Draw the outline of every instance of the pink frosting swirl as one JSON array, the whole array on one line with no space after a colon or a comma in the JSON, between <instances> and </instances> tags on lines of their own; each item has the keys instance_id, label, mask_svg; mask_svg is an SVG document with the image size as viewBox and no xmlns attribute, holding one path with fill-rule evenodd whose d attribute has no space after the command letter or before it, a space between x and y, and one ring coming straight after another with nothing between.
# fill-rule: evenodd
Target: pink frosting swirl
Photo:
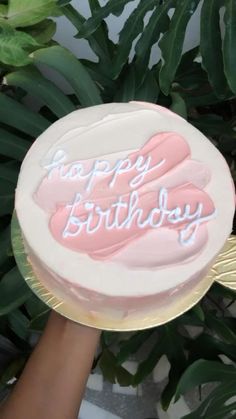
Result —
<instances>
[{"instance_id":1,"label":"pink frosting swirl","mask_svg":"<svg viewBox=\"0 0 236 419\"><path fill-rule=\"evenodd\" d=\"M34 199L50 216L49 228L53 236L58 242L74 251L88 254L93 259L111 261L124 264L129 267L150 268L186 262L199 254L207 243L207 222L214 213L214 204L204 189L210 179L209 169L203 164L190 158L190 149L183 137L173 132L165 132L154 135L142 148L131 153L120 162L114 161L114 155L106 156L106 166L103 160L103 170L96 172L88 186L89 181L85 174L93 173L95 159L72 162L66 165L62 163L57 165L44 177L35 194ZM186 230L186 238L190 237L193 229L187 226L199 217L200 221L191 241L186 245L179 239ZM148 170L145 171L144 161L149 163ZM111 171L111 167L119 167L119 171ZM74 197L79 197L77 202Z\"/></svg>"}]
</instances>

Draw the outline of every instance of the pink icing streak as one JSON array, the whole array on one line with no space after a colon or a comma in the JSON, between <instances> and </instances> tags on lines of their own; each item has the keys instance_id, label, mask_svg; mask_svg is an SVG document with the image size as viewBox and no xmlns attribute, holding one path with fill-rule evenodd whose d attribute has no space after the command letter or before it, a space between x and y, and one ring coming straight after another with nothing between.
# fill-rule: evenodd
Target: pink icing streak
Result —
<instances>
[{"instance_id":1,"label":"pink icing streak","mask_svg":"<svg viewBox=\"0 0 236 419\"><path fill-rule=\"evenodd\" d=\"M201 163L190 159L190 149L185 140L178 134L171 132L165 132L153 136L142 148L131 153L120 165L120 170L118 174L104 172L94 177L91 182L91 188L88 188L88 178L75 176L79 163L83 170L83 175L88 174L94 166L94 159L74 162L68 164L61 163L50 172L50 176L46 176L42 181L34 197L37 203L50 214L49 228L55 239L64 246L76 251L87 254L92 258L100 260L112 260L130 267L145 267L149 268L187 261L201 252L207 241L206 221L202 223L197 231L192 244L188 246L183 246L178 239L180 232L190 224L190 219L186 217L177 218L186 211L186 205L189 206L189 215L195 214L200 202L202 206L201 217L207 217L214 213L214 205L207 193L203 190L210 178L209 170ZM150 218L156 225L160 221L160 226L156 229L148 222L141 228L135 215L127 228L127 222L131 209L134 190L137 195L137 207L142 210L141 223ZM161 219L161 213L156 212L152 217L152 210L158 207L158 199L162 193L164 187L168 198L168 210L175 210L178 206L178 211L170 217L166 216ZM131 183L141 173L134 164L141 155L144 161L150 157L150 165L141 182L136 182L134 188ZM117 162L114 155L105 156L106 161L110 162L110 169ZM79 203L73 206L72 222L68 224L71 214L73 201L79 193ZM116 225L108 229L107 225ZM161 245L162 251L157 250ZM117 202L121 203L119 209ZM87 203L91 206L88 210ZM177 222L172 222L175 217ZM66 177L69 172L70 176Z\"/></svg>"}]
</instances>

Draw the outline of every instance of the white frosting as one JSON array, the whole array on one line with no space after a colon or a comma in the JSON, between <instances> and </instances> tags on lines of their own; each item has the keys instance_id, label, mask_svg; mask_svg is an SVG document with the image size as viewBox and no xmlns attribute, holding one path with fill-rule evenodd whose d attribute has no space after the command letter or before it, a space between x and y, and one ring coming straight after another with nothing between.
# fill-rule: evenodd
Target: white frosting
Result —
<instances>
[{"instance_id":1,"label":"white frosting","mask_svg":"<svg viewBox=\"0 0 236 419\"><path fill-rule=\"evenodd\" d=\"M235 205L232 182L226 162L215 147L197 130L181 118L176 118L158 109L152 109L144 104L109 104L76 111L54 124L41 135L31 148L22 165L16 192L16 210L20 225L27 243L40 260L52 271L59 276L83 287L111 296L141 296L155 294L178 286L205 268L215 257L221 249L231 232ZM212 200L217 211L217 217L214 213L207 223L208 237L207 243L203 251L197 257L175 267L167 267L163 269L147 269L131 270L114 262L95 261L85 254L70 250L56 241L50 233L48 226L48 213L41 209L33 199L33 195L37 189L39 184L50 169L50 165L59 151L59 157L65 161L60 149L65 153L68 165L69 161L97 158L112 153L119 153L120 163L115 166L106 169L114 171L113 183L121 169L128 150L140 149L147 140L157 133L167 131L174 131L183 136L190 146L192 158L203 163L209 168L212 175L210 181L205 189ZM89 173L90 179L88 185L89 189L100 167L94 166L93 171ZM145 167L140 160L136 167L142 167L144 175L148 167L148 161Z\"/></svg>"}]
</instances>

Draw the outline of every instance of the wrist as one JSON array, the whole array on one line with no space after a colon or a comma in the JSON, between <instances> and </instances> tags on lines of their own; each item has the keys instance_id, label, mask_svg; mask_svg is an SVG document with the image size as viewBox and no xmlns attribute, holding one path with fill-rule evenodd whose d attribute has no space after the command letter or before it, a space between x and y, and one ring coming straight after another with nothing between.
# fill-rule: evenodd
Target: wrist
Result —
<instances>
[{"instance_id":1,"label":"wrist","mask_svg":"<svg viewBox=\"0 0 236 419\"><path fill-rule=\"evenodd\" d=\"M64 317L53 310L50 314L47 325L45 330L45 334L59 339L67 338L71 340L72 339L75 341L81 341L84 337L88 341L98 343L101 334L101 330L82 325Z\"/></svg>"}]
</instances>

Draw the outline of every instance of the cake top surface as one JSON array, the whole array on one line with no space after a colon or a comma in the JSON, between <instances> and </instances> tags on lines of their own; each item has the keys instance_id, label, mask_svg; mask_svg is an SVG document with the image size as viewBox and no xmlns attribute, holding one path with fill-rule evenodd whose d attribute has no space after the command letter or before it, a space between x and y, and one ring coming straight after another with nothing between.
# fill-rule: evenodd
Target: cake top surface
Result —
<instances>
[{"instance_id":1,"label":"cake top surface","mask_svg":"<svg viewBox=\"0 0 236 419\"><path fill-rule=\"evenodd\" d=\"M231 231L235 204L233 183L225 160L214 146L197 130L180 117L164 108L144 102L132 102L101 105L76 111L61 119L44 132L34 143L23 162L16 191L16 212L27 244L48 268L60 277L103 293L122 295L140 295L163 291L178 285L191 278L210 264L224 244Z\"/></svg>"}]
</instances>

